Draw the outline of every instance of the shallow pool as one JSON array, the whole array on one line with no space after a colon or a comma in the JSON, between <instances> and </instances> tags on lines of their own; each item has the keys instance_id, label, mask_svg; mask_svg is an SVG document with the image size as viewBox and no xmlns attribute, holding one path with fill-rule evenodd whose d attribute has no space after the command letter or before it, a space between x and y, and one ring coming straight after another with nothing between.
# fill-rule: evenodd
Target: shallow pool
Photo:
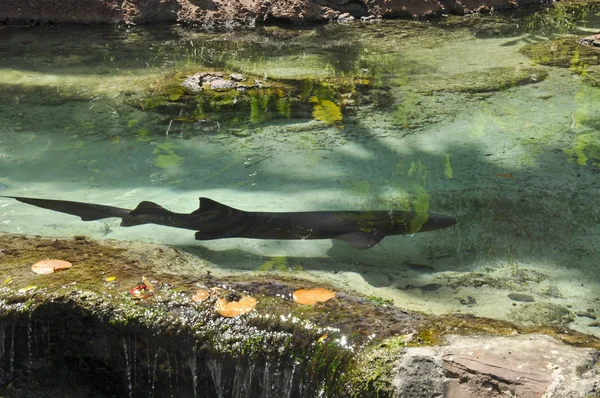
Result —
<instances>
[{"instance_id":1,"label":"shallow pool","mask_svg":"<svg viewBox=\"0 0 600 398\"><path fill-rule=\"evenodd\" d=\"M573 49L565 66L551 66L540 45L565 37L588 36L600 28L594 8L562 25L549 23L543 16L451 18L436 22L390 21L284 29L271 27L239 32L201 33L175 27L121 29L109 27L0 27L0 194L84 201L133 209L142 200L152 201L176 212L196 211L199 197L208 197L230 206L253 211L370 210L411 210L457 217L456 227L408 236L387 237L374 248L359 251L340 241L318 240L291 241L239 239L195 242L193 232L150 225L122 228L118 219L83 223L79 218L36 208L8 199L0 199L0 232L50 236L74 236L158 243L180 247L213 264L215 274L242 273L282 274L329 282L338 288L393 301L397 306L434 313L461 312L531 324L552 324L600 335L595 318L600 312L599 242L600 232L600 89L594 77L600 69ZM191 94L181 90L184 77L203 71L239 73L259 81L260 88Z\"/></svg>"}]
</instances>

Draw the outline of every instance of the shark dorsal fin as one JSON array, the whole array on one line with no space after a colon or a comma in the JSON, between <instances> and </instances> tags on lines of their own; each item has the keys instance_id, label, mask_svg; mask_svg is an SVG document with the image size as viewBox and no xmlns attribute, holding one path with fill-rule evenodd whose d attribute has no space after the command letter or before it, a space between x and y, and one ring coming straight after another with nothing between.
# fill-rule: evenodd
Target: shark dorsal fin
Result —
<instances>
[{"instance_id":1,"label":"shark dorsal fin","mask_svg":"<svg viewBox=\"0 0 600 398\"><path fill-rule=\"evenodd\" d=\"M209 198L204 197L200 197L199 200L200 205L199 209L195 210L192 214L198 214L210 212L221 212L228 209L232 209L230 207L222 204L216 201Z\"/></svg>"},{"instance_id":2,"label":"shark dorsal fin","mask_svg":"<svg viewBox=\"0 0 600 398\"><path fill-rule=\"evenodd\" d=\"M167 210L159 205L153 202L145 201L141 201L135 209L130 212L130 216L134 216L142 214L152 214L161 213Z\"/></svg>"},{"instance_id":3,"label":"shark dorsal fin","mask_svg":"<svg viewBox=\"0 0 600 398\"><path fill-rule=\"evenodd\" d=\"M342 240L348 243L353 247L362 250L367 249L373 247L379 243L384 236L377 234L359 231L337 236L334 238L337 239Z\"/></svg>"}]
</instances>

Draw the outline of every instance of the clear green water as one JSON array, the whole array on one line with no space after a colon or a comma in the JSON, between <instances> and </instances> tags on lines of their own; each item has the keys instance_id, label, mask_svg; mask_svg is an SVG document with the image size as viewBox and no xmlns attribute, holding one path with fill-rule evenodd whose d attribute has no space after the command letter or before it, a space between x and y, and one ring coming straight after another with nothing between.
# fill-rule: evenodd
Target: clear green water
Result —
<instances>
[{"instance_id":1,"label":"clear green water","mask_svg":"<svg viewBox=\"0 0 600 398\"><path fill-rule=\"evenodd\" d=\"M542 66L518 52L527 43L543 41L556 34L588 35L600 26L592 12L583 22L549 26L540 20L460 19L438 23L403 21L283 30L274 28L216 34L198 33L167 27L126 30L104 27L0 27L0 194L75 200L132 208L142 200L151 200L179 213L196 210L201 195L241 209L263 211L413 209L454 216L459 223L452 229L403 237L388 237L372 250L358 251L339 241L269 241L236 239L196 242L190 232L155 226L120 228L117 220L85 223L74 217L34 208L6 199L0 200L0 232L62 236L85 235L89 237L159 243L181 247L214 264L215 273L259 273L291 275L333 283L336 287L393 300L397 306L436 313L459 312L522 321L550 305L573 312L572 328L600 335L591 318L575 313L600 314L599 240L600 234L600 91L572 69ZM234 71L297 87L292 97L300 104L290 112L276 90L264 91L241 108L230 99L219 109L181 103L172 87L165 90L168 99L153 107L166 79L205 70ZM508 293L530 294L538 307L509 299ZM516 85L509 82L524 70L529 84Z\"/></svg>"}]
</instances>

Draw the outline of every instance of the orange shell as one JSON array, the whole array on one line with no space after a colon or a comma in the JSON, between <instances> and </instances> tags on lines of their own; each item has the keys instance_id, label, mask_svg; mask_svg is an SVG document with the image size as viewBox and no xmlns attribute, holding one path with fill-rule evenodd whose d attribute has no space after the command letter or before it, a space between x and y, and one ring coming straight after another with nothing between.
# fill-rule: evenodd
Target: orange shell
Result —
<instances>
[{"instance_id":1,"label":"orange shell","mask_svg":"<svg viewBox=\"0 0 600 398\"><path fill-rule=\"evenodd\" d=\"M72 265L71 263L63 260L50 259L46 260L43 260L36 263L31 267L32 271L38 274L48 274L65 269L69 269Z\"/></svg>"},{"instance_id":2,"label":"orange shell","mask_svg":"<svg viewBox=\"0 0 600 398\"><path fill-rule=\"evenodd\" d=\"M312 289L303 289L297 290L293 293L293 297L294 301L300 304L313 305L319 303L325 302L335 297L335 292L327 289L321 288L316 288Z\"/></svg>"},{"instance_id":3,"label":"orange shell","mask_svg":"<svg viewBox=\"0 0 600 398\"><path fill-rule=\"evenodd\" d=\"M209 292L205 289L199 289L192 295L191 300L194 302L201 302L205 300L210 297L210 296Z\"/></svg>"},{"instance_id":4,"label":"orange shell","mask_svg":"<svg viewBox=\"0 0 600 398\"><path fill-rule=\"evenodd\" d=\"M215 304L215 308L219 314L225 317L236 317L243 314L253 311L255 307L257 302L255 298L248 296L244 296L238 301L229 301L225 298L220 298Z\"/></svg>"}]
</instances>

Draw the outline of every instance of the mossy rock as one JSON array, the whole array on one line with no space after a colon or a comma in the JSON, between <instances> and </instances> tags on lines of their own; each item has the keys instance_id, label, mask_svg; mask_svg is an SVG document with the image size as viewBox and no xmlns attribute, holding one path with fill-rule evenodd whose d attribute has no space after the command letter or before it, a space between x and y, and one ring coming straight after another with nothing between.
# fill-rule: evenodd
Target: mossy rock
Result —
<instances>
[{"instance_id":1,"label":"mossy rock","mask_svg":"<svg viewBox=\"0 0 600 398\"><path fill-rule=\"evenodd\" d=\"M409 83L409 87L415 91L430 94L437 92L478 93L483 93L499 91L518 86L537 83L546 79L549 74L544 69L527 67L498 67L480 71L455 74L427 80L428 81L417 81Z\"/></svg>"},{"instance_id":2,"label":"mossy rock","mask_svg":"<svg viewBox=\"0 0 600 398\"><path fill-rule=\"evenodd\" d=\"M537 64L562 67L567 68L579 68L584 65L600 65L600 48L588 45L583 45L579 43L577 37L562 38L554 39L538 43L529 44L521 48L520 52L530 58Z\"/></svg>"},{"instance_id":3,"label":"mossy rock","mask_svg":"<svg viewBox=\"0 0 600 398\"><path fill-rule=\"evenodd\" d=\"M237 88L215 90L204 88L193 94L180 86L186 77L186 73L178 73L164 76L151 84L144 98L131 100L134 106L140 106L143 110L161 114L169 121L180 123L194 123L200 121L218 122L221 127L235 131L245 130L250 125L257 126L274 120L296 118L311 118L330 125L342 126L343 113L353 106L358 92L365 94L371 91L372 83L370 79L353 77L320 79L271 79L261 87L253 76L248 77L244 84L249 82L250 86L241 90ZM359 97L364 101L365 95Z\"/></svg>"}]
</instances>

